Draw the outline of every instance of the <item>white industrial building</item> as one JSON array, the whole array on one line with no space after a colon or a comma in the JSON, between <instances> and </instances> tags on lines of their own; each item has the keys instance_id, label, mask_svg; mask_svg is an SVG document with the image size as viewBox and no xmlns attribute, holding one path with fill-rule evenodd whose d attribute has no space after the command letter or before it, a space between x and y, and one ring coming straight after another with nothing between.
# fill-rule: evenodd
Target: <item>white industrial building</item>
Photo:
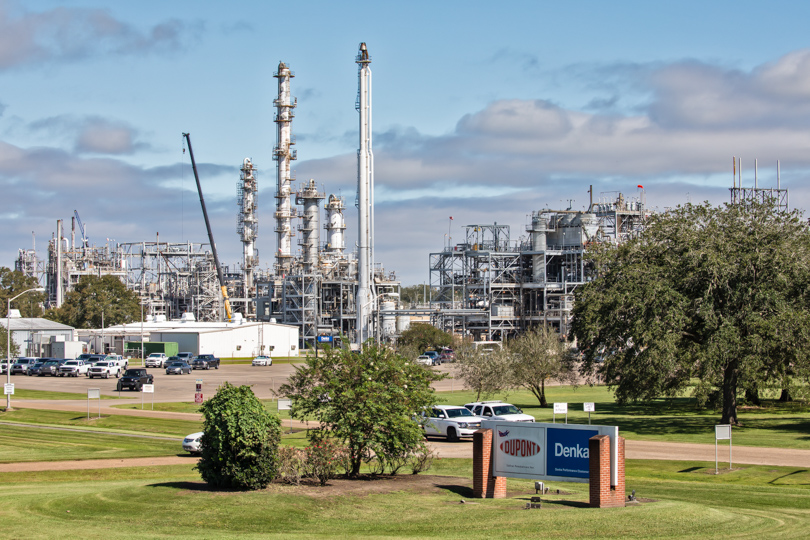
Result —
<instances>
[{"instance_id":1,"label":"white industrial building","mask_svg":"<svg viewBox=\"0 0 810 540\"><path fill-rule=\"evenodd\" d=\"M21 318L19 310L13 309L9 312L10 317L0 319L0 325L5 328L11 327L11 340L18 347L19 356L40 357L74 358L81 353L81 345L76 342L75 331L72 327L42 318Z\"/></svg>"},{"instance_id":2,"label":"white industrial building","mask_svg":"<svg viewBox=\"0 0 810 540\"><path fill-rule=\"evenodd\" d=\"M236 315L234 322L199 322L188 314L179 320L170 321L160 316L147 318L142 325L140 322L114 326L102 329L78 330L79 339L88 343L89 350L126 355L132 353L125 350L125 342L176 342L181 352L190 352L194 354L212 354L221 358L241 358L252 357L262 354L274 357L298 356L299 329L295 326L266 322L249 322Z\"/></svg>"}]
</instances>

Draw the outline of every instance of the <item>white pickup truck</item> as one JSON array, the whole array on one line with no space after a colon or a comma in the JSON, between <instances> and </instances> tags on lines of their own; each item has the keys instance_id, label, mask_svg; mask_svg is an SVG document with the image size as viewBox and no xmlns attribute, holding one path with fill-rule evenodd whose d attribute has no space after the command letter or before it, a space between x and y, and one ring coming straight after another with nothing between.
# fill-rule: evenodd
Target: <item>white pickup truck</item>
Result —
<instances>
[{"instance_id":1,"label":"white pickup truck","mask_svg":"<svg viewBox=\"0 0 810 540\"><path fill-rule=\"evenodd\" d=\"M77 377L80 375L87 375L90 365L82 360L68 360L59 366L57 376L68 376Z\"/></svg>"},{"instance_id":2,"label":"white pickup truck","mask_svg":"<svg viewBox=\"0 0 810 540\"><path fill-rule=\"evenodd\" d=\"M167 360L167 357L165 353L152 353L145 359L145 367L163 368Z\"/></svg>"},{"instance_id":3,"label":"white pickup truck","mask_svg":"<svg viewBox=\"0 0 810 540\"><path fill-rule=\"evenodd\" d=\"M106 359L98 362L89 369L88 376L90 378L100 377L105 379L111 376L120 377L123 370L116 360L108 360Z\"/></svg>"}]
</instances>

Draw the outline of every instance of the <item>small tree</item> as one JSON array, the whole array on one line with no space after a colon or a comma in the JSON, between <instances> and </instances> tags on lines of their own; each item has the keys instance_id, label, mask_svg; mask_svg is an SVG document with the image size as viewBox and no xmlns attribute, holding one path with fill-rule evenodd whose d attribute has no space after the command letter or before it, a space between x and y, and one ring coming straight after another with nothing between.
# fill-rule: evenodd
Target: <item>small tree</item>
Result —
<instances>
[{"instance_id":1,"label":"small tree","mask_svg":"<svg viewBox=\"0 0 810 540\"><path fill-rule=\"evenodd\" d=\"M67 294L61 307L48 310L43 317L77 328L101 328L103 319L104 326L122 324L132 321L139 321L141 316L141 308L137 294L127 288L125 284L116 276L106 275L100 277L96 276L83 276L73 290Z\"/></svg>"},{"instance_id":2,"label":"small tree","mask_svg":"<svg viewBox=\"0 0 810 540\"><path fill-rule=\"evenodd\" d=\"M216 395L201 406L204 419L201 458L196 468L206 482L217 488L252 490L265 488L276 475L278 464L277 457L281 431L279 417L270 414L256 397L248 385L237 387L225 382L218 390Z\"/></svg>"},{"instance_id":3,"label":"small tree","mask_svg":"<svg viewBox=\"0 0 810 540\"><path fill-rule=\"evenodd\" d=\"M18 271L13 271L6 267L0 267L0 303L3 307L2 315L5 316L5 310L7 306L8 299L14 297L27 290L41 287L36 278L28 276ZM42 305L46 298L45 293L33 292L23 295L12 302L12 309L18 309L22 317L27 318L36 318L41 316L43 312Z\"/></svg>"},{"instance_id":4,"label":"small tree","mask_svg":"<svg viewBox=\"0 0 810 540\"><path fill-rule=\"evenodd\" d=\"M277 392L293 400L291 415L295 418L313 418L320 423L320 430L311 433L311 439L331 438L347 447L350 477L357 476L364 460L368 460L373 453L383 464L402 454L418 450L424 434L414 417L417 412L435 403L435 395L430 383L443 378L440 374L409 361L389 349L366 345L360 353L344 349L327 349L318 358L308 357L305 367L296 367L296 371Z\"/></svg>"},{"instance_id":5,"label":"small tree","mask_svg":"<svg viewBox=\"0 0 810 540\"><path fill-rule=\"evenodd\" d=\"M437 350L443 347L449 347L453 341L450 334L429 324L421 323L413 324L406 330L401 335L397 341L398 347L413 347L421 352L432 349Z\"/></svg>"},{"instance_id":6,"label":"small tree","mask_svg":"<svg viewBox=\"0 0 810 540\"><path fill-rule=\"evenodd\" d=\"M531 391L538 400L541 407L546 407L545 385L547 380L554 380L561 382L576 383L577 375L575 371L575 360L567 345L561 341L560 336L555 330L541 327L535 327L521 335L510 343L508 350L508 358L512 378L515 386L521 386Z\"/></svg>"},{"instance_id":7,"label":"small tree","mask_svg":"<svg viewBox=\"0 0 810 540\"><path fill-rule=\"evenodd\" d=\"M472 343L465 342L455 349L456 358L453 367L456 377L461 379L465 387L476 392L476 401L509 388L511 381L507 356L504 351L498 349L491 351L477 350Z\"/></svg>"}]
</instances>

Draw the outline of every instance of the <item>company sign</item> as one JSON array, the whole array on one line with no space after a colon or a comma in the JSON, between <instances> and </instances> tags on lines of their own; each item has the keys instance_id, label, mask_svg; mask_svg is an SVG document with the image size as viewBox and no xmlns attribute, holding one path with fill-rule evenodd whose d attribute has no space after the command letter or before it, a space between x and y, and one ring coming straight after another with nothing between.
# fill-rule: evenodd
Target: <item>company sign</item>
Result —
<instances>
[{"instance_id":1,"label":"company sign","mask_svg":"<svg viewBox=\"0 0 810 540\"><path fill-rule=\"evenodd\" d=\"M616 465L618 428L614 426L595 426L570 424L522 423L495 421L484 421L481 428L493 430L493 475L498 476L561 481L587 482L589 477L589 439L596 435L608 435L611 439L611 474L617 474Z\"/></svg>"}]
</instances>

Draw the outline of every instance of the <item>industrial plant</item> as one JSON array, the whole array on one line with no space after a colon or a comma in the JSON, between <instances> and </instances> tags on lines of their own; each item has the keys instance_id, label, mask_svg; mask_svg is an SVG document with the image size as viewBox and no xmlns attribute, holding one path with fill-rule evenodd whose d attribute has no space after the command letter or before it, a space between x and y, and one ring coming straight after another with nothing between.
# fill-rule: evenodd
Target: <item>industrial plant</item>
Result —
<instances>
[{"instance_id":1,"label":"industrial plant","mask_svg":"<svg viewBox=\"0 0 810 540\"><path fill-rule=\"evenodd\" d=\"M47 289L47 307L58 307L83 276L115 275L138 295L151 322L175 321L272 323L296 327L299 350L325 343L360 344L370 340L393 341L415 316L457 335L470 336L477 341L507 340L535 324L551 325L565 335L569 330L575 290L593 278L585 254L597 242L619 243L642 230L651 213L642 186L633 197L617 192L591 194L589 207L583 211L545 209L534 211L518 239L506 224L466 224L464 241L429 255L430 298L427 306L403 306L400 302L400 284L393 272L386 271L374 254L374 160L372 145L371 55L363 42L355 59L358 70L358 92L355 106L359 115L356 200L358 232L355 251L346 251L345 199L329 193L313 179L297 181L292 167L297 155L293 124L298 103L292 94L293 71L282 61L274 75L279 84L275 105L276 142L271 155L276 164L274 227L276 248L271 270L259 265L258 169L249 157L242 161L237 189L238 216L236 229L244 250L239 268L224 267L218 260L188 134L184 134L193 166L210 243L172 242L156 238L137 242L91 245L78 212L74 212L69 231L59 219L43 259L38 256L35 241L30 249L20 249L14 269L37 278ZM760 189L755 176L754 188L742 188L741 163L735 158L731 202L768 199L787 209L787 189Z\"/></svg>"}]
</instances>

